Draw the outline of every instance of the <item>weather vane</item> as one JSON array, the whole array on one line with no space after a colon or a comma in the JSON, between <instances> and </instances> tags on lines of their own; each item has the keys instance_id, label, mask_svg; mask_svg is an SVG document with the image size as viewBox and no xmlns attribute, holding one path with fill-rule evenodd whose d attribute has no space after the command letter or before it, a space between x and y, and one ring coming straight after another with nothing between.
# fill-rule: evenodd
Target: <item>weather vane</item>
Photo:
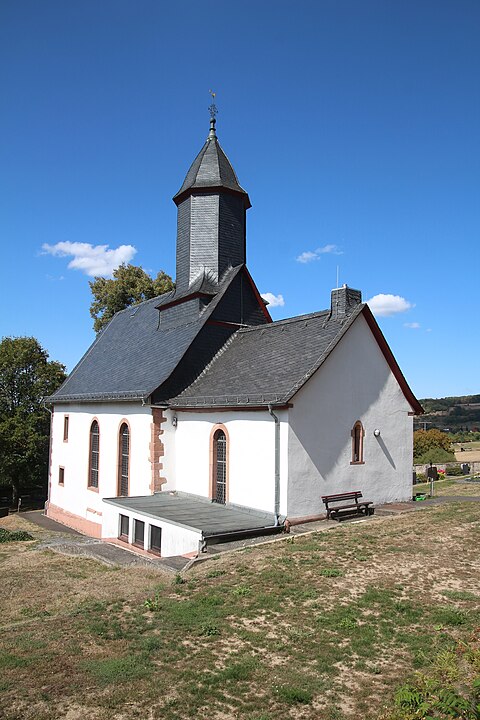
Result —
<instances>
[{"instance_id":1,"label":"weather vane","mask_svg":"<svg viewBox=\"0 0 480 720\"><path fill-rule=\"evenodd\" d=\"M209 90L210 96L211 94L212 101L211 105L209 107L210 116L213 121L218 113L218 110L215 104L215 101L216 93L211 90Z\"/></svg>"}]
</instances>

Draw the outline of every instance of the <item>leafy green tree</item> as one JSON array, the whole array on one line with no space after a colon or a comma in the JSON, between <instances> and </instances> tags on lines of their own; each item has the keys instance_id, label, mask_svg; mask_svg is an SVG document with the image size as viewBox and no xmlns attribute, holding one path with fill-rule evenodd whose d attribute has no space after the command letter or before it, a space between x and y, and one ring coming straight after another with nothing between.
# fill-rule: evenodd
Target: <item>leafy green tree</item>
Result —
<instances>
[{"instance_id":1,"label":"leafy green tree","mask_svg":"<svg viewBox=\"0 0 480 720\"><path fill-rule=\"evenodd\" d=\"M96 277L89 284L94 298L90 307L90 313L94 321L94 331L99 332L106 326L115 313L126 308L170 291L174 288L174 283L169 275L161 270L154 279L140 267L131 265L121 264L113 273L113 278Z\"/></svg>"},{"instance_id":2,"label":"leafy green tree","mask_svg":"<svg viewBox=\"0 0 480 720\"><path fill-rule=\"evenodd\" d=\"M418 430L414 432L414 462L418 464L430 462L444 462L455 461L455 457L453 451L450 437L446 434L437 429L431 429L429 430Z\"/></svg>"},{"instance_id":3,"label":"leafy green tree","mask_svg":"<svg viewBox=\"0 0 480 720\"><path fill-rule=\"evenodd\" d=\"M5 337L0 344L0 484L12 486L13 503L16 504L21 488L47 484L47 477L49 446L50 414L43 404L43 398L53 393L66 378L65 367L60 363L48 360L48 354L34 337Z\"/></svg>"}]
</instances>

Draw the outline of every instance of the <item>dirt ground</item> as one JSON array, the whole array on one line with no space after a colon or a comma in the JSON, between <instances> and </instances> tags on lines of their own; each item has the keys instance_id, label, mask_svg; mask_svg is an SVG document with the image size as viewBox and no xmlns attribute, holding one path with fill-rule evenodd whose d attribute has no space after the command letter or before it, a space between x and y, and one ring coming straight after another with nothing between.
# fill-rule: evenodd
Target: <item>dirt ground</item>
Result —
<instances>
[{"instance_id":1,"label":"dirt ground","mask_svg":"<svg viewBox=\"0 0 480 720\"><path fill-rule=\"evenodd\" d=\"M112 568L89 559L67 557L35 547L47 532L15 516L0 520L0 527L29 530L34 541L0 544L1 591L0 598L0 717L4 720L144 720L273 720L279 716L297 720L391 720L396 689L418 671L432 672L436 659L474 642L480 626L480 502L464 502L412 510L403 514L340 524L330 529L244 549L195 566L183 576L140 568ZM456 495L463 486L455 483Z\"/></svg>"}]
</instances>

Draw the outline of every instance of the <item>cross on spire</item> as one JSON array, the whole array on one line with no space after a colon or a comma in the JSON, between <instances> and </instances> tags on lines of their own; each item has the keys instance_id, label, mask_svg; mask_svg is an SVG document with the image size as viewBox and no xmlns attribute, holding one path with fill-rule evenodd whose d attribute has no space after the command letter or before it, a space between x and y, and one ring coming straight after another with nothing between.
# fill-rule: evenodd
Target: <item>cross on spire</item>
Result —
<instances>
[{"instance_id":1,"label":"cross on spire","mask_svg":"<svg viewBox=\"0 0 480 720\"><path fill-rule=\"evenodd\" d=\"M216 120L216 115L218 114L218 110L215 104L216 93L211 90L209 90L212 99L212 103L209 107L210 117L210 127L209 138L215 138L216 136L215 128Z\"/></svg>"}]
</instances>

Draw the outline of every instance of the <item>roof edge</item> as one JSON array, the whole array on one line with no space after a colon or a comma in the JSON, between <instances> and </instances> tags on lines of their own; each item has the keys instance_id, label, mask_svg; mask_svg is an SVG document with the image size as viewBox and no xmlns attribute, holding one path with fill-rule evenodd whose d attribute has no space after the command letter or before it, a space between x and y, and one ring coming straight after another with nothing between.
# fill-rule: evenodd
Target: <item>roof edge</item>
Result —
<instances>
[{"instance_id":1,"label":"roof edge","mask_svg":"<svg viewBox=\"0 0 480 720\"><path fill-rule=\"evenodd\" d=\"M400 386L407 401L417 416L425 413L423 408L413 393L404 376L379 326L367 304L363 304L362 313L384 356L387 363Z\"/></svg>"},{"instance_id":2,"label":"roof edge","mask_svg":"<svg viewBox=\"0 0 480 720\"><path fill-rule=\"evenodd\" d=\"M314 365L289 391L286 396L287 400L290 400L305 384L322 365L343 337L347 331L362 311L363 305L359 304L350 315L346 315L346 320L339 331L332 340L330 344L318 359ZM325 322L336 322L329 319Z\"/></svg>"}]
</instances>

